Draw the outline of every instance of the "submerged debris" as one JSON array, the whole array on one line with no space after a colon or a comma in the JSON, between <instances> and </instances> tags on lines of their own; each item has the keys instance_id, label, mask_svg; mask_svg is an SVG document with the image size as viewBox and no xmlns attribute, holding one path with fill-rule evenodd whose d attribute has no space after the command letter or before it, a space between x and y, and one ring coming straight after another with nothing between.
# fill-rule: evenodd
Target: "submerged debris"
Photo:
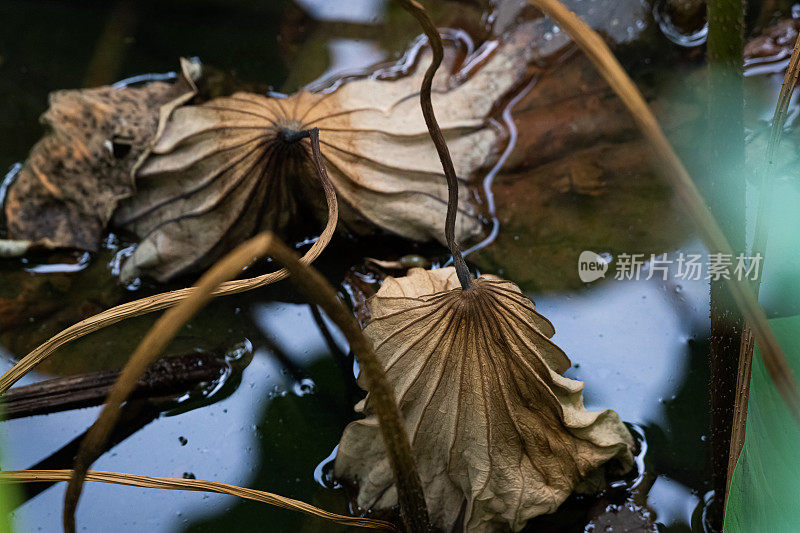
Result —
<instances>
[{"instance_id":1,"label":"submerged debris","mask_svg":"<svg viewBox=\"0 0 800 533\"><path fill-rule=\"evenodd\" d=\"M120 200L134 194L135 188L131 170L155 136L159 110L182 104L195 93L194 81L199 75L199 64L182 59L182 75L176 83L154 82L143 86L123 89L109 86L92 89L58 91L50 95L50 107L41 120L50 130L34 147L9 191L5 206L9 235L12 239L28 241L37 246L52 248L73 248L91 251L98 249L106 227Z\"/></svg>"}]
</instances>

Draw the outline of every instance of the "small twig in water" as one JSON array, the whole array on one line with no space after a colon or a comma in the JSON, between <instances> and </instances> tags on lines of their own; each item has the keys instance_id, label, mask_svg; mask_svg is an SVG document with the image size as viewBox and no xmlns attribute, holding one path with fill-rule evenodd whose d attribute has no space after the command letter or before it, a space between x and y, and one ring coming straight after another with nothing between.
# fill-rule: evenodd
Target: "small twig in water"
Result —
<instances>
[{"instance_id":1,"label":"small twig in water","mask_svg":"<svg viewBox=\"0 0 800 533\"><path fill-rule=\"evenodd\" d=\"M53 379L25 386L13 388L2 397L2 419L12 419L51 413L99 405L103 403L112 386L119 376L119 370L109 370ZM227 365L223 359L212 354L202 353L191 353L185 355L160 359L149 366L137 384L132 394L133 398L175 397L184 394L201 383L217 381L227 369Z\"/></svg>"}]
</instances>

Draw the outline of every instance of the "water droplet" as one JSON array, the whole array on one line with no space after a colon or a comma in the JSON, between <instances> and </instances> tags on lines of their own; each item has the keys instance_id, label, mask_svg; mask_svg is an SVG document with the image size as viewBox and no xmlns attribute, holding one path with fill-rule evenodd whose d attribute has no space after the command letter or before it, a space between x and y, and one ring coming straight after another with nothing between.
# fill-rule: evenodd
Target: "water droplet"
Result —
<instances>
[{"instance_id":1,"label":"water droplet","mask_svg":"<svg viewBox=\"0 0 800 533\"><path fill-rule=\"evenodd\" d=\"M658 0L653 7L653 16L663 34L672 42L680 46L687 47L694 47L699 46L705 43L708 32L708 23L705 21L702 27L693 31L680 28L673 22L668 11L668 5L666 0Z\"/></svg>"},{"instance_id":2,"label":"water droplet","mask_svg":"<svg viewBox=\"0 0 800 533\"><path fill-rule=\"evenodd\" d=\"M304 396L313 393L315 390L315 383L311 379L306 378L294 383L293 389L294 393L298 396Z\"/></svg>"}]
</instances>

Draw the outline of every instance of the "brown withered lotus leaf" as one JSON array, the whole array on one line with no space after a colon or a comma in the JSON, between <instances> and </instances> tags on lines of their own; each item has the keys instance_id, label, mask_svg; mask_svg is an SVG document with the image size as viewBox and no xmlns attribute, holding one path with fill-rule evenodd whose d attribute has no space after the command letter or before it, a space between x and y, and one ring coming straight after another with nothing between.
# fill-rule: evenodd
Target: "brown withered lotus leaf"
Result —
<instances>
[{"instance_id":1,"label":"brown withered lotus leaf","mask_svg":"<svg viewBox=\"0 0 800 533\"><path fill-rule=\"evenodd\" d=\"M529 518L554 511L574 490L589 491L603 487L606 462L624 472L632 467L633 440L614 411L592 412L584 410L582 398L583 383L562 376L571 364L566 356L550 339L555 332L551 324L534 310L534 305L515 284L492 276L482 276L463 292L452 268L429 271L414 268L403 278L388 278L370 302L371 320L364 329L384 367L405 420L434 525L446 531L486 532L521 529ZM355 482L358 488L357 504L364 509L385 509L397 504L397 494L369 396L356 407L368 416L349 425L343 433L335 464L335 476Z\"/></svg>"},{"instance_id":2,"label":"brown withered lotus leaf","mask_svg":"<svg viewBox=\"0 0 800 533\"><path fill-rule=\"evenodd\" d=\"M74 248L92 251L97 250L107 224L120 200L135 193L131 170L155 135L159 112L163 106L178 105L193 96L195 89L193 80L199 75L199 64L182 60L182 76L174 83L154 82L141 87L119 88L109 86L92 89L58 91L50 95L50 106L40 119L50 130L34 147L9 191L5 206L9 237L52 248Z\"/></svg>"},{"instance_id":3,"label":"brown withered lotus leaf","mask_svg":"<svg viewBox=\"0 0 800 533\"><path fill-rule=\"evenodd\" d=\"M323 158L339 198L343 225L354 231L371 231L377 227L416 241L444 240L443 230L447 203L447 188L441 165L420 110L418 94L429 55L423 52L409 74L389 79L370 77L344 81L333 91L314 93L303 90L285 98L240 92L199 105L177 108L162 124L151 154L136 172L138 194L121 204L114 223L135 233L141 240L138 248L124 266L123 276L150 275L162 280L209 263L234 244L257 231L268 229L284 234L297 220L302 206L323 217L325 211L313 169L309 165L305 143L293 140L292 132L319 127ZM458 177L465 182L494 159L506 133L489 119L491 108L527 75L531 27L524 25L494 50L473 72L445 73L437 78L432 103L454 159ZM483 229L467 186L463 186L456 232L462 242L476 238Z\"/></svg>"}]
</instances>

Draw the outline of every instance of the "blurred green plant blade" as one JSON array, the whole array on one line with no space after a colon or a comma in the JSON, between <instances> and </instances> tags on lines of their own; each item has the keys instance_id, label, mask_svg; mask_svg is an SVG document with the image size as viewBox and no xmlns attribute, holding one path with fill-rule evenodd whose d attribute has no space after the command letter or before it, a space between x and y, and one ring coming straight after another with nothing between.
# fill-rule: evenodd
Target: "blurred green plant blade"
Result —
<instances>
[{"instance_id":1,"label":"blurred green plant blade","mask_svg":"<svg viewBox=\"0 0 800 533\"><path fill-rule=\"evenodd\" d=\"M18 491L18 487L0 484L0 533L13 533L14 531L11 513L18 505L20 500ZM5 455L4 448L4 439L0 439L0 459ZM3 406L0 406L1 411Z\"/></svg>"},{"instance_id":2,"label":"blurred green plant blade","mask_svg":"<svg viewBox=\"0 0 800 533\"><path fill-rule=\"evenodd\" d=\"M736 466L728 495L724 533L750 533L758 531L770 531L774 533L795 532L800 528L800 506L796 505L800 497L800 455L797 450L800 445L800 430L768 375L760 354L756 348L751 377L749 406L744 446ZM800 315L770 320L770 324L794 372L800 371Z\"/></svg>"}]
</instances>

